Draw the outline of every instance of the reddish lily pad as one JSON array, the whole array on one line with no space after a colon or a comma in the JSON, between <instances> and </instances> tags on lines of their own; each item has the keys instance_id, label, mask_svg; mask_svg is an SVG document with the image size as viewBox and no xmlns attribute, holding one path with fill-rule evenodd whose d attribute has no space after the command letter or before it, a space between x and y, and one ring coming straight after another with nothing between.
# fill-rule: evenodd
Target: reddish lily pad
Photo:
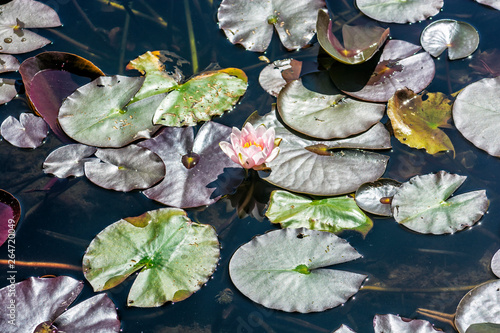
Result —
<instances>
[{"instance_id":1,"label":"reddish lily pad","mask_svg":"<svg viewBox=\"0 0 500 333\"><path fill-rule=\"evenodd\" d=\"M366 15L376 20L384 22L403 23L412 23L424 20L439 13L439 12L443 6L443 0L416 0L408 1L404 0L400 1L386 0L356 0L356 4L360 11Z\"/></svg>"},{"instance_id":2,"label":"reddish lily pad","mask_svg":"<svg viewBox=\"0 0 500 333\"><path fill-rule=\"evenodd\" d=\"M21 113L19 120L11 116L10 116L2 122L0 129L0 133L3 137L3 138L16 147L25 148L36 148L40 146L48 133L48 127L43 119L30 113Z\"/></svg>"},{"instance_id":3,"label":"reddish lily pad","mask_svg":"<svg viewBox=\"0 0 500 333\"><path fill-rule=\"evenodd\" d=\"M2 19L0 23L0 52L14 54L24 53L32 51L42 47L50 43L49 40L27 29L32 28L43 28L56 27L62 25L55 10L48 6L40 2L31 0L13 0L0 6L0 13L2 13Z\"/></svg>"},{"instance_id":4,"label":"reddish lily pad","mask_svg":"<svg viewBox=\"0 0 500 333\"><path fill-rule=\"evenodd\" d=\"M451 118L451 112L452 102L443 93L425 93L421 95L417 95L407 88L404 88L397 91L392 98L388 101L387 110L395 136L400 142L413 148L424 149L430 154L435 154L441 151L454 151L453 145L450 139L440 128L450 128L448 122Z\"/></svg>"},{"instance_id":5,"label":"reddish lily pad","mask_svg":"<svg viewBox=\"0 0 500 333\"><path fill-rule=\"evenodd\" d=\"M285 59L281 60L277 60L270 64L265 67L261 72L259 76L259 82L263 89L267 91L271 95L277 97L282 88L288 83L299 78L301 73L302 66L302 62L292 59Z\"/></svg>"},{"instance_id":6,"label":"reddish lily pad","mask_svg":"<svg viewBox=\"0 0 500 333\"><path fill-rule=\"evenodd\" d=\"M387 102L394 94L398 90L406 87L417 93L421 91L428 86L434 77L435 71L435 65L433 59L427 52L417 53L422 47L405 41L397 40L389 40L386 44L375 68L369 76L365 72L359 73L351 73L346 70L353 67L351 66L344 70L337 70L334 66L330 70L330 74L335 85L345 93L351 96L364 100L376 102Z\"/></svg>"},{"instance_id":7,"label":"reddish lily pad","mask_svg":"<svg viewBox=\"0 0 500 333\"><path fill-rule=\"evenodd\" d=\"M343 63L350 64L358 64L369 60L379 49L388 37L390 30L389 28L385 29L380 27L356 26L343 25L342 30L344 46L342 45L332 32L332 23L327 12L320 10L318 13L317 28L317 38L322 48L331 56L335 59Z\"/></svg>"},{"instance_id":8,"label":"reddish lily pad","mask_svg":"<svg viewBox=\"0 0 500 333\"><path fill-rule=\"evenodd\" d=\"M98 150L94 147L79 144L69 144L61 147L53 151L48 155L43 164L43 172L53 174L59 178L66 178L70 176L80 177L84 175L84 163L93 161L98 162L100 161L96 158L89 158Z\"/></svg>"},{"instance_id":9,"label":"reddish lily pad","mask_svg":"<svg viewBox=\"0 0 500 333\"><path fill-rule=\"evenodd\" d=\"M314 34L318 10L326 7L324 0L296 0L292 2L285 0L247 1L223 0L218 11L219 26L225 33L231 43L243 45L246 49L257 52L265 52L271 40L274 26L283 45L290 50L300 49L309 43Z\"/></svg>"},{"instance_id":10,"label":"reddish lily pad","mask_svg":"<svg viewBox=\"0 0 500 333\"><path fill-rule=\"evenodd\" d=\"M14 230L16 225L20 218L21 212L21 207L19 202L13 195L6 191L0 189L0 247L8 239L10 234L14 235L15 234Z\"/></svg>"},{"instance_id":11,"label":"reddish lily pad","mask_svg":"<svg viewBox=\"0 0 500 333\"><path fill-rule=\"evenodd\" d=\"M448 56L450 60L464 58L472 54L477 48L479 44L479 35L476 29L469 24L468 23L454 20L447 19L445 20L438 20L428 25L422 32L420 41L423 48L434 57L439 56L444 50L448 48Z\"/></svg>"}]
</instances>

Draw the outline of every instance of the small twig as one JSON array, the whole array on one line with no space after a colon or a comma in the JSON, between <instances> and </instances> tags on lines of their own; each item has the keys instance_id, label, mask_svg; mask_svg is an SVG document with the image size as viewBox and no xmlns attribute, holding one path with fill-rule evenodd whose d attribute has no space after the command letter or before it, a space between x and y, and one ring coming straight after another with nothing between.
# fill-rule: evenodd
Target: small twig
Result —
<instances>
[{"instance_id":1,"label":"small twig","mask_svg":"<svg viewBox=\"0 0 500 333\"><path fill-rule=\"evenodd\" d=\"M128 34L130 25L130 20L131 16L127 10L126 12L125 21L123 29L122 39L121 40L120 55L118 65L119 66L118 71L119 74L122 74L125 66L124 61L125 63L125 55L127 47L128 38Z\"/></svg>"},{"instance_id":2,"label":"small twig","mask_svg":"<svg viewBox=\"0 0 500 333\"><path fill-rule=\"evenodd\" d=\"M185 12L186 19L187 23L188 33L190 45L192 62L193 72L193 74L198 72L198 58L197 54L196 43L193 27L189 4L188 0L184 0Z\"/></svg>"},{"instance_id":3,"label":"small twig","mask_svg":"<svg viewBox=\"0 0 500 333\"><path fill-rule=\"evenodd\" d=\"M29 262L16 260L15 263L16 266L38 267L49 268L64 269L68 269L78 271L82 271L82 267L66 264L61 263L45 262ZM0 265L5 264L3 265L8 265L12 263L10 260L0 259Z\"/></svg>"}]
</instances>

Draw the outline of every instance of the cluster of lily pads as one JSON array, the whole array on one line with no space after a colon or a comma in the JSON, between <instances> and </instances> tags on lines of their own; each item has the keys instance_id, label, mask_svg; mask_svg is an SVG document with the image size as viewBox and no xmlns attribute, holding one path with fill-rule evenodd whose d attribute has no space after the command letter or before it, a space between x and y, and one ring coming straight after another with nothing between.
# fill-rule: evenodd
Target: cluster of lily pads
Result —
<instances>
[{"instance_id":1,"label":"cluster of lily pads","mask_svg":"<svg viewBox=\"0 0 500 333\"><path fill-rule=\"evenodd\" d=\"M450 234L474 225L486 213L489 203L484 189L451 196L467 178L444 171L414 177L403 183L383 178L389 158L390 134L381 121L386 109L396 138L410 147L424 149L430 154L454 150L452 142L439 127L447 127L452 115L456 128L477 147L500 157L494 124L500 82L495 78L484 79L464 88L453 101L441 93L420 93L433 80L435 71L433 56L439 56L447 46L450 59L464 58L474 52L478 44L477 30L462 21L442 20L431 23L421 34L421 46L398 40L388 40L389 29L344 25L342 45L332 32L332 23L323 0L302 1L292 4L284 0L261 1L223 0L218 11L219 24L231 42L241 44L250 51L262 52L268 47L274 25L286 49L300 49L309 43L316 29L321 47L331 56L314 74L300 75L302 62L291 59L275 61L262 71L259 80L264 89L277 98L274 108L266 115L252 114L246 123L274 129L280 152L259 171L260 178L281 188L271 194L265 216L272 222L283 228L255 237L233 253L228 270L235 287L253 301L271 309L302 313L323 311L345 303L359 291L367 275L327 267L361 258L361 254L337 234L350 229L366 235L374 225L365 212L390 218L414 232L429 234ZM0 127L2 138L21 148L35 148L42 144L49 128L66 144L52 152L43 163L43 171L61 178L86 176L94 184L117 191L142 190L147 197L171 207L150 211L140 216L123 218L101 231L90 244L83 258L83 273L96 292L114 288L134 273L138 273L128 297L128 306L153 307L186 299L208 282L219 262L220 244L214 227L191 221L183 209L208 205L235 191L245 177L245 170L223 153L218 143L230 140L231 128L210 120L233 108L248 87L245 72L234 68L208 70L184 82L179 68L167 73L164 63L171 55L164 50L142 54L126 67L140 72L141 76L107 76L88 60L64 52L45 52L24 61L19 67L27 97L37 114L22 113L19 120L9 116ZM120 325L111 301L103 293L64 312L59 303L70 304L81 289L81 283L65 276L52 279L31 278L16 285L23 302L18 314L26 331L56 329L72 331L72 321L82 321L83 314L96 320L85 324L116 333ZM460 333L499 329L498 280L478 286L465 296L457 308L455 324ZM415 22L437 14L443 5L443 0L395 3L382 0L356 0L359 10L376 21L402 23ZM375 315L374 331L436 332L430 323L420 320L410 321L394 315ZM8 193L0 193L2 219L19 219L19 207ZM52 306L35 318L29 315L32 299L44 293ZM11 14L32 0L14 0L0 9ZM2 333L15 329L6 324L7 314L0 314ZM1 63L16 71L12 57L2 55ZM0 289L0 305L8 301L9 288ZM13 93L1 91L0 99L6 102ZM498 276L499 254L491 262ZM486 92L492 96L493 101L475 97ZM261 5L251 21L246 14ZM335 332L353 332L345 325ZM0 224L0 241L7 234ZM204 122L195 135L193 126ZM482 303L494 304L484 310Z\"/></svg>"}]
</instances>

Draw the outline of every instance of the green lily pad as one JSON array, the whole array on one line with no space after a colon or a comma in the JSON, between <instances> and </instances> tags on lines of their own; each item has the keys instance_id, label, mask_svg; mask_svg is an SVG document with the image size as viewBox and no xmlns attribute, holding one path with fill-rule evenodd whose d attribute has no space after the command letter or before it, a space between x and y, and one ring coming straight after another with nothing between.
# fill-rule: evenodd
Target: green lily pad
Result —
<instances>
[{"instance_id":1,"label":"green lily pad","mask_svg":"<svg viewBox=\"0 0 500 333\"><path fill-rule=\"evenodd\" d=\"M461 300L457 307L455 318L455 326L460 333L464 333L469 332L468 328L473 324L485 323L500 324L500 280L494 280L480 285L469 291ZM497 326L497 331L490 331L493 332L498 332L498 324Z\"/></svg>"},{"instance_id":2,"label":"green lily pad","mask_svg":"<svg viewBox=\"0 0 500 333\"><path fill-rule=\"evenodd\" d=\"M239 69L233 68L229 68L221 70L203 73L194 77L185 83L176 87L168 94L157 108L153 118L153 123L168 126L192 126L197 124L198 122L210 120L212 116L221 115L226 111L231 110L245 92L247 87L247 78L244 72Z\"/></svg>"},{"instance_id":3,"label":"green lily pad","mask_svg":"<svg viewBox=\"0 0 500 333\"><path fill-rule=\"evenodd\" d=\"M356 204L362 209L370 213L383 216L392 216L391 204L393 196L398 190L401 185L399 182L391 179L380 179L374 182L362 184L357 190L355 196Z\"/></svg>"},{"instance_id":4,"label":"green lily pad","mask_svg":"<svg viewBox=\"0 0 500 333\"><path fill-rule=\"evenodd\" d=\"M500 324L488 323L475 323L477 324L473 324L468 327L466 332L464 333L496 333L500 332Z\"/></svg>"},{"instance_id":5,"label":"green lily pad","mask_svg":"<svg viewBox=\"0 0 500 333\"><path fill-rule=\"evenodd\" d=\"M276 230L256 237L251 241L240 247L234 254L229 264L229 273L232 281L239 290L253 301L269 308L292 312L316 312L335 307L344 303L358 291L366 275L344 271L322 268L329 266L351 261L362 256L344 240L330 233L299 228Z\"/></svg>"},{"instance_id":6,"label":"green lily pad","mask_svg":"<svg viewBox=\"0 0 500 333\"><path fill-rule=\"evenodd\" d=\"M335 59L343 63L350 64L357 64L362 63L370 59L379 49L382 46L389 35L390 29L386 29L374 26L355 26L343 25L342 30L344 46L342 45L332 32L332 23L327 12L320 10L318 13L317 28L317 35L318 41L323 49L331 56Z\"/></svg>"},{"instance_id":7,"label":"green lily pad","mask_svg":"<svg viewBox=\"0 0 500 333\"><path fill-rule=\"evenodd\" d=\"M213 226L191 222L182 209L166 208L147 212L140 216L122 219L112 224L99 233L90 244L83 259L84 275L96 291L106 290L119 284L135 272L139 272L128 296L127 305L139 307L157 307L169 301L174 302L184 300L206 283L215 270L219 257L219 243Z\"/></svg>"},{"instance_id":8,"label":"green lily pad","mask_svg":"<svg viewBox=\"0 0 500 333\"><path fill-rule=\"evenodd\" d=\"M374 329L375 333L397 332L400 333L429 333L442 332L442 330L437 329L429 322L425 320L404 318L397 315L388 314L386 315L375 315L373 322L374 324Z\"/></svg>"},{"instance_id":9,"label":"green lily pad","mask_svg":"<svg viewBox=\"0 0 500 333\"><path fill-rule=\"evenodd\" d=\"M117 149L97 149L95 156L105 163L97 163L93 161L84 162L85 174L88 179L95 184L104 188L127 192L136 189L145 189L150 187L159 182L165 176L165 166L160 157L153 152L145 148L134 145L130 145L123 148Z\"/></svg>"},{"instance_id":10,"label":"green lily pad","mask_svg":"<svg viewBox=\"0 0 500 333\"><path fill-rule=\"evenodd\" d=\"M326 7L325 0L296 0L292 2L285 0L251 1L223 0L218 10L219 26L224 32L231 43L243 45L248 50L258 52L265 52L271 40L274 26L283 45L290 50L299 49L307 45L315 33L315 28L318 10Z\"/></svg>"},{"instance_id":11,"label":"green lily pad","mask_svg":"<svg viewBox=\"0 0 500 333\"><path fill-rule=\"evenodd\" d=\"M0 53L5 53L16 54L29 52L42 47L50 43L49 40L27 29L32 28L43 28L56 27L62 25L55 10L41 2L30 0L14 0L0 5L0 12L2 15L2 19L0 23Z\"/></svg>"},{"instance_id":12,"label":"green lily pad","mask_svg":"<svg viewBox=\"0 0 500 333\"><path fill-rule=\"evenodd\" d=\"M392 201L392 207L395 220L399 223L416 232L437 234L452 233L473 225L480 219L487 210L489 204L485 190L474 191L454 196L448 199L455 190L465 181L466 177L441 171L437 173L414 177L407 182L402 184Z\"/></svg>"},{"instance_id":13,"label":"green lily pad","mask_svg":"<svg viewBox=\"0 0 500 333\"><path fill-rule=\"evenodd\" d=\"M282 228L299 228L303 227L313 230L326 231L338 234L344 230L355 230L366 236L373 226L372 220L365 215L359 208L353 198L348 196L329 198L314 200L285 191L277 190L272 192L270 199L269 206L266 215L272 223L279 223Z\"/></svg>"},{"instance_id":14,"label":"green lily pad","mask_svg":"<svg viewBox=\"0 0 500 333\"><path fill-rule=\"evenodd\" d=\"M390 136L382 124L377 123L366 132L350 138L330 141L315 141L296 136L288 130L277 120L275 112L271 112L262 117L255 113L247 121L251 122L255 127L264 124L267 128L275 127L276 137L281 139L279 155L272 161L265 165L271 169L271 173L264 179L275 185L294 192L325 196L331 196L349 193L354 191L363 183L374 181L384 173L388 159L385 155L364 151L358 149L385 149L390 148Z\"/></svg>"},{"instance_id":15,"label":"green lily pad","mask_svg":"<svg viewBox=\"0 0 500 333\"><path fill-rule=\"evenodd\" d=\"M448 136L439 127L450 127L448 122L451 118L451 112L452 102L443 93L425 93L418 96L406 87L397 91L394 95L388 102L387 109L387 113L390 118L395 137L402 143L413 148L423 148L430 154L435 154L441 151L446 151L450 150L454 152L454 148L452 143Z\"/></svg>"},{"instance_id":16,"label":"green lily pad","mask_svg":"<svg viewBox=\"0 0 500 333\"><path fill-rule=\"evenodd\" d=\"M434 57L437 57L448 47L448 56L450 60L464 58L472 54L477 48L479 44L479 35L476 29L469 24L465 22L447 19L443 20L439 20L431 23L422 31L420 41L423 48Z\"/></svg>"},{"instance_id":17,"label":"green lily pad","mask_svg":"<svg viewBox=\"0 0 500 333\"><path fill-rule=\"evenodd\" d=\"M453 105L453 119L456 127L466 139L473 143L477 147L484 150L489 154L495 156L500 156L500 138L498 135L500 128L500 108L497 107L500 103L500 77L494 78L485 78L469 85L463 89L457 97ZM488 96L488 98L483 97Z\"/></svg>"},{"instance_id":18,"label":"green lily pad","mask_svg":"<svg viewBox=\"0 0 500 333\"><path fill-rule=\"evenodd\" d=\"M277 104L279 113L284 123L299 132L315 138L326 139L339 138L343 138L366 131L376 123L380 121L385 112L385 106L381 104L363 102L352 99L342 94L327 95L308 90L299 79L288 83L281 91L278 97Z\"/></svg>"},{"instance_id":19,"label":"green lily pad","mask_svg":"<svg viewBox=\"0 0 500 333\"><path fill-rule=\"evenodd\" d=\"M389 0L356 0L357 7L361 12L377 21L399 23L412 23L424 20L439 13L439 12L443 6L443 0L403 0L399 1Z\"/></svg>"},{"instance_id":20,"label":"green lily pad","mask_svg":"<svg viewBox=\"0 0 500 333\"><path fill-rule=\"evenodd\" d=\"M160 127L154 125L151 120L156 109L165 96L162 93L126 106L141 87L144 81L144 77L129 77L116 75L111 77L101 77L79 88L66 99L60 109L58 119L61 126L68 136L79 142L90 146L105 147L121 147L140 138L148 138Z\"/></svg>"}]
</instances>

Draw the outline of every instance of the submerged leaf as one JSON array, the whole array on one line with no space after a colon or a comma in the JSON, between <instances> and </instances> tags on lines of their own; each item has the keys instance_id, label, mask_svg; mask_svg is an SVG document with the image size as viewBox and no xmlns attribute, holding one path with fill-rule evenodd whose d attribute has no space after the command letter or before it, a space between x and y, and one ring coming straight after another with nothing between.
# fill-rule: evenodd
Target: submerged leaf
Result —
<instances>
[{"instance_id":1,"label":"submerged leaf","mask_svg":"<svg viewBox=\"0 0 500 333\"><path fill-rule=\"evenodd\" d=\"M315 32L315 27L318 10L326 7L324 0L296 0L292 2L285 0L261 0L251 1L223 0L218 10L219 26L224 32L231 43L243 45L248 50L258 52L265 52L271 40L274 26L283 45L290 50L300 49L309 43Z\"/></svg>"},{"instance_id":2,"label":"submerged leaf","mask_svg":"<svg viewBox=\"0 0 500 333\"><path fill-rule=\"evenodd\" d=\"M395 332L402 333L430 333L441 332L441 330L437 329L429 322L424 320L416 319L409 319L401 317L397 315L388 314L386 315L375 315L373 322L374 328L375 333Z\"/></svg>"},{"instance_id":3,"label":"submerged leaf","mask_svg":"<svg viewBox=\"0 0 500 333\"><path fill-rule=\"evenodd\" d=\"M136 189L145 189L151 187L162 179L165 174L165 166L159 156L147 149L136 145L131 145L118 149L98 149L95 155L105 163L85 162L85 174L88 179L97 185L109 189L126 192Z\"/></svg>"},{"instance_id":4,"label":"submerged leaf","mask_svg":"<svg viewBox=\"0 0 500 333\"><path fill-rule=\"evenodd\" d=\"M43 164L43 172L53 174L59 178L65 178L72 176L78 177L84 175L84 163L92 161L100 161L95 158L88 158L96 152L96 148L80 144L69 144L61 147L53 151L48 155Z\"/></svg>"},{"instance_id":5,"label":"submerged leaf","mask_svg":"<svg viewBox=\"0 0 500 333\"><path fill-rule=\"evenodd\" d=\"M373 226L373 222L357 206L353 198L346 196L329 198L314 200L285 191L277 190L272 193L270 198L269 205L266 215L272 223L280 223L282 228L299 228L303 227L313 230L326 231L338 234L344 230L355 230L366 236Z\"/></svg>"},{"instance_id":6,"label":"submerged leaf","mask_svg":"<svg viewBox=\"0 0 500 333\"><path fill-rule=\"evenodd\" d=\"M43 28L56 27L62 25L55 10L48 6L40 2L31 0L13 0L0 6L0 11L2 19L0 22L0 53L8 53L13 54L24 53L32 51L42 47L50 43L49 40L27 29L30 28Z\"/></svg>"},{"instance_id":7,"label":"submerged leaf","mask_svg":"<svg viewBox=\"0 0 500 333\"><path fill-rule=\"evenodd\" d=\"M450 150L454 152L454 148L449 137L438 127L449 127L448 121L451 119L451 113L452 101L446 98L445 94L439 93L426 93L418 96L406 87L397 91L392 98L388 101L387 110L395 136L400 142L413 148L424 149L430 154L435 154L441 151L446 151Z\"/></svg>"},{"instance_id":8,"label":"submerged leaf","mask_svg":"<svg viewBox=\"0 0 500 333\"><path fill-rule=\"evenodd\" d=\"M477 49L479 42L479 35L475 28L468 23L449 19L439 20L431 23L422 32L420 41L423 48L434 57L439 56L448 47L448 56L450 60L464 58L472 54Z\"/></svg>"},{"instance_id":9,"label":"submerged leaf","mask_svg":"<svg viewBox=\"0 0 500 333\"><path fill-rule=\"evenodd\" d=\"M21 214L21 207L19 202L13 195L6 191L0 189L0 247L9 238L15 239L15 232L14 230L20 218Z\"/></svg>"},{"instance_id":10,"label":"submerged leaf","mask_svg":"<svg viewBox=\"0 0 500 333\"><path fill-rule=\"evenodd\" d=\"M135 272L139 272L128 296L127 305L141 307L157 307L169 301L176 302L185 299L206 283L215 270L219 257L219 243L214 228L208 225L191 222L182 209L165 208L147 212L140 216L122 219L102 230L90 244L83 258L84 275L96 291L106 290L119 284Z\"/></svg>"},{"instance_id":11,"label":"submerged leaf","mask_svg":"<svg viewBox=\"0 0 500 333\"><path fill-rule=\"evenodd\" d=\"M329 266L351 261L362 256L344 240L330 233L299 228L276 230L256 237L251 241L240 247L233 255L229 264L229 273L232 281L239 290L253 301L269 308L292 312L316 312L335 307L345 302L358 291L366 275L344 271L322 268Z\"/></svg>"},{"instance_id":12,"label":"submerged leaf","mask_svg":"<svg viewBox=\"0 0 500 333\"><path fill-rule=\"evenodd\" d=\"M43 119L30 113L21 113L19 120L11 116L10 116L2 122L0 129L0 133L3 137L3 138L16 147L25 148L36 148L40 146L48 133L48 127Z\"/></svg>"},{"instance_id":13,"label":"submerged leaf","mask_svg":"<svg viewBox=\"0 0 500 333\"><path fill-rule=\"evenodd\" d=\"M479 220L487 210L489 204L485 190L475 191L461 194L449 198L456 189L465 181L466 177L448 173L443 170L437 173L414 177L407 182L402 184L392 201L392 207L395 220L399 223L416 232L437 234L452 233L471 226Z\"/></svg>"},{"instance_id":14,"label":"submerged leaf","mask_svg":"<svg viewBox=\"0 0 500 333\"><path fill-rule=\"evenodd\" d=\"M367 26L355 26L343 25L342 30L344 46L342 45L332 32L332 23L327 12L321 10L318 12L317 29L317 38L322 48L331 56L335 59L343 63L350 64L358 64L369 60L379 49L383 45L389 34L390 28L385 29L375 26L371 27Z\"/></svg>"},{"instance_id":15,"label":"submerged leaf","mask_svg":"<svg viewBox=\"0 0 500 333\"><path fill-rule=\"evenodd\" d=\"M413 0L409 1L403 0L399 1L389 0L356 0L356 4L360 11L366 15L376 20L384 22L405 23L412 23L424 20L434 15L438 14L443 6L443 0Z\"/></svg>"}]
</instances>

